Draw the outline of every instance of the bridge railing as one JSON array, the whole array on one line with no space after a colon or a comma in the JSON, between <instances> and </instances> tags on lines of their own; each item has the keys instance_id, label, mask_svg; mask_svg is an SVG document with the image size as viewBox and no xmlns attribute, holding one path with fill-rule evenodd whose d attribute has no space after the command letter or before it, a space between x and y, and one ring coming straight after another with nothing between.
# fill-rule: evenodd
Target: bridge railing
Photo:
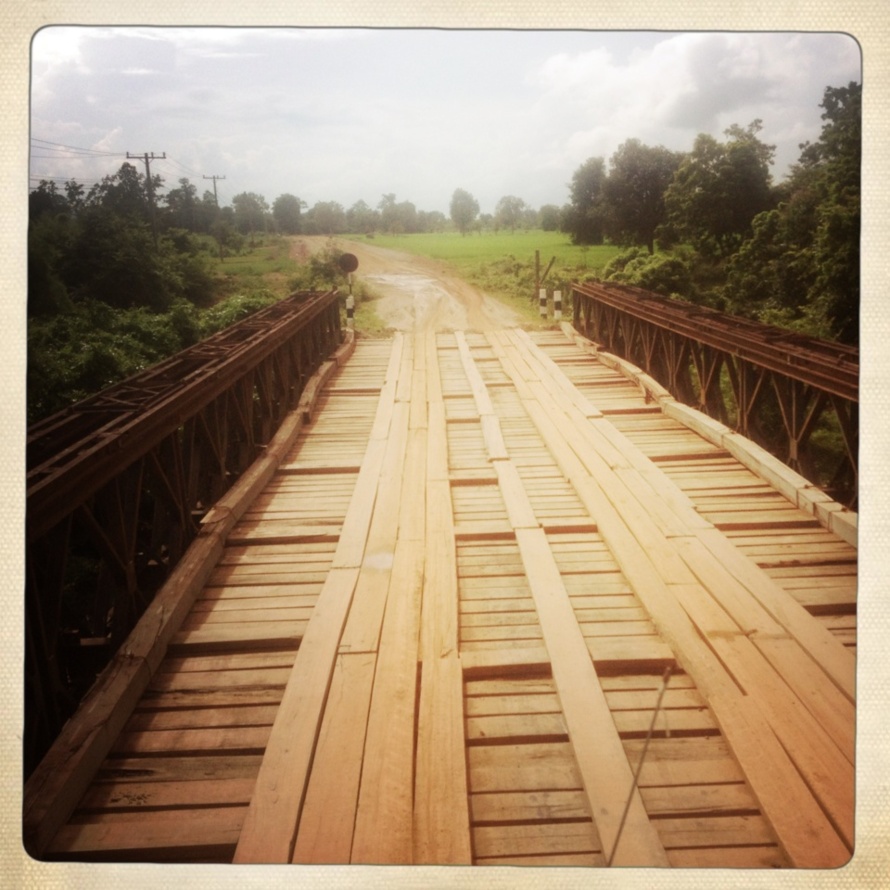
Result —
<instances>
[{"instance_id":1,"label":"bridge railing","mask_svg":"<svg viewBox=\"0 0 890 890\"><path fill-rule=\"evenodd\" d=\"M858 479L858 429L859 351L853 346L813 338L619 284L598 282L572 285L574 328L606 349L635 364L667 388L678 399L697 408L762 445L803 476L829 490L837 500L855 505Z\"/></svg>"},{"instance_id":2,"label":"bridge railing","mask_svg":"<svg viewBox=\"0 0 890 890\"><path fill-rule=\"evenodd\" d=\"M296 293L157 365L29 427L27 443L25 722L24 757L26 775L39 761L82 696L138 620L198 531L201 517L257 457L289 411L296 407L307 380L341 341L340 312L337 291Z\"/></svg>"}]
</instances>

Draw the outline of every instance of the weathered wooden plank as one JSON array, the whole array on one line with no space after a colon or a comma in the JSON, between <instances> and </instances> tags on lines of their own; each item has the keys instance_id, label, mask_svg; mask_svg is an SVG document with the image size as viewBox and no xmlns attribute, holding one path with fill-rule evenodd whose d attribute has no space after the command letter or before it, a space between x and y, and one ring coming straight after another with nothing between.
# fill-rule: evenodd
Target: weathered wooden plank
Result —
<instances>
[{"instance_id":1,"label":"weathered wooden plank","mask_svg":"<svg viewBox=\"0 0 890 890\"><path fill-rule=\"evenodd\" d=\"M293 663L294 657L289 657L283 665L241 668L226 670L187 671L177 670L158 672L149 683L148 691L153 692L184 691L184 690L207 691L215 689L231 689L235 687L254 689L266 686L283 688L289 678Z\"/></svg>"},{"instance_id":2,"label":"weathered wooden plank","mask_svg":"<svg viewBox=\"0 0 890 890\"><path fill-rule=\"evenodd\" d=\"M60 831L54 843L54 854L81 858L101 858L119 860L148 858L154 861L190 859L195 860L226 859L237 841L246 808L233 806L193 810L188 817L189 831L183 831L182 826L162 813L115 814L114 819L82 823L70 822ZM140 818L124 818L135 815Z\"/></svg>"},{"instance_id":3,"label":"weathered wooden plank","mask_svg":"<svg viewBox=\"0 0 890 890\"><path fill-rule=\"evenodd\" d=\"M218 624L207 627L180 631L174 636L170 644L170 651L178 654L189 653L210 653L216 651L223 651L237 645L261 645L270 648L276 648L301 642L309 622L305 620L295 620L282 622L256 622L236 624ZM357 574L357 570L338 570L343 574Z\"/></svg>"},{"instance_id":4,"label":"weathered wooden plank","mask_svg":"<svg viewBox=\"0 0 890 890\"><path fill-rule=\"evenodd\" d=\"M578 820L590 820L589 805L582 789L575 790L547 790L524 792L496 792L475 794L471 795L471 811L474 825L483 825L487 823L507 823L561 821L569 819Z\"/></svg>"},{"instance_id":5,"label":"weathered wooden plank","mask_svg":"<svg viewBox=\"0 0 890 890\"><path fill-rule=\"evenodd\" d=\"M744 847L770 845L775 840L765 820L752 816L727 816L720 815L709 817L687 817L679 819L665 818L659 819L657 823L660 836L663 840L667 850L680 848L725 847L740 846Z\"/></svg>"},{"instance_id":6,"label":"weathered wooden plank","mask_svg":"<svg viewBox=\"0 0 890 890\"><path fill-rule=\"evenodd\" d=\"M382 624L387 592L389 588L398 531L398 525L391 520L397 514L402 496L402 472L409 436L409 412L406 403L396 403L393 407L391 434L378 486L377 500L371 521L365 553L362 562L362 569L341 640L341 650L353 652L376 651Z\"/></svg>"},{"instance_id":7,"label":"weathered wooden plank","mask_svg":"<svg viewBox=\"0 0 890 890\"><path fill-rule=\"evenodd\" d=\"M605 848L617 864L666 864L666 859L637 792L633 789L633 777L597 677L596 672L544 532L539 529L526 493L517 474L502 474L502 468L513 466L508 460L496 463L503 495L511 520L549 655L560 702L598 832ZM623 814L628 828L617 851L616 843ZM472 356L465 355L465 367L472 363ZM629 796L630 803L625 816L625 804ZM489 335L489 343L497 339L495 335Z\"/></svg>"},{"instance_id":8,"label":"weathered wooden plank","mask_svg":"<svg viewBox=\"0 0 890 890\"><path fill-rule=\"evenodd\" d=\"M509 673L520 675L550 675L550 661L546 650L542 644L523 647L515 647L472 651L462 650L461 659L465 678L470 679Z\"/></svg>"},{"instance_id":9,"label":"weathered wooden plank","mask_svg":"<svg viewBox=\"0 0 890 890\"><path fill-rule=\"evenodd\" d=\"M513 855L485 857L476 857L474 861L476 865L487 866L500 866L586 868L604 865L604 859L601 853L554 853L539 855L524 855L520 853Z\"/></svg>"},{"instance_id":10,"label":"weathered wooden plank","mask_svg":"<svg viewBox=\"0 0 890 890\"><path fill-rule=\"evenodd\" d=\"M113 787L119 782L126 783L134 781L148 783L161 782L222 781L233 779L247 779L255 781L262 757L257 754L228 754L224 756L206 755L182 756L177 755L145 757L110 757L105 759L96 774L96 784L110 783Z\"/></svg>"},{"instance_id":11,"label":"weathered wooden plank","mask_svg":"<svg viewBox=\"0 0 890 890\"><path fill-rule=\"evenodd\" d=\"M788 596L760 569L747 560L727 542L718 542L716 533L709 532L704 535L675 542L684 559L702 583L706 585L787 681L808 704L816 717L827 726L835 719L841 723L831 734L852 754L853 701L855 697L855 659L801 606ZM783 636L792 638L799 646L784 645ZM821 680L819 670L823 671L831 683Z\"/></svg>"},{"instance_id":12,"label":"weathered wooden plank","mask_svg":"<svg viewBox=\"0 0 890 890\"><path fill-rule=\"evenodd\" d=\"M340 654L337 659L299 825L292 861L299 863L348 863L350 859L364 745L364 729L368 711L376 659L375 654L362 652L355 654Z\"/></svg>"},{"instance_id":13,"label":"weathered wooden plank","mask_svg":"<svg viewBox=\"0 0 890 890\"><path fill-rule=\"evenodd\" d=\"M456 649L438 656L424 658L417 749L417 776L415 802L415 816L414 861L420 864L470 864L472 860L469 818L468 789L464 743L462 685L462 669Z\"/></svg>"},{"instance_id":14,"label":"weathered wooden plank","mask_svg":"<svg viewBox=\"0 0 890 890\"><path fill-rule=\"evenodd\" d=\"M225 727L271 726L277 709L274 705L261 704L236 707L206 708L190 710L177 709L160 711L150 710L136 710L125 727L126 732L147 732L151 731Z\"/></svg>"},{"instance_id":15,"label":"weathered wooden plank","mask_svg":"<svg viewBox=\"0 0 890 890\"><path fill-rule=\"evenodd\" d=\"M776 845L764 845L762 846L749 846L669 849L667 853L672 867L687 869L697 868L708 869L776 869L788 866L787 859Z\"/></svg>"},{"instance_id":16,"label":"weathered wooden plank","mask_svg":"<svg viewBox=\"0 0 890 890\"><path fill-rule=\"evenodd\" d=\"M471 791L475 794L486 792L500 792L558 790L569 790L584 791L571 744L567 742L486 746L472 746L467 749L467 758Z\"/></svg>"},{"instance_id":17,"label":"weathered wooden plank","mask_svg":"<svg viewBox=\"0 0 890 890\"><path fill-rule=\"evenodd\" d=\"M423 578L420 640L421 676L417 728L413 831L413 860L423 864L470 864L472 860L464 731L463 676L458 647L458 589L455 553L456 548L447 456L436 442L446 437L444 412L438 410L429 412L425 530L425 568ZM438 358L430 350L431 360L426 372L433 381L428 393L432 402L440 391Z\"/></svg>"},{"instance_id":18,"label":"weathered wooden plank","mask_svg":"<svg viewBox=\"0 0 890 890\"><path fill-rule=\"evenodd\" d=\"M520 854L524 856L558 853L563 854L593 854L601 852L594 826L589 820L579 822L565 822L556 824L538 823L527 825L481 826L474 830L475 855L481 859Z\"/></svg>"},{"instance_id":19,"label":"weathered wooden plank","mask_svg":"<svg viewBox=\"0 0 890 890\"><path fill-rule=\"evenodd\" d=\"M783 849L794 866L812 868L836 868L849 860L850 852L842 839L847 836L847 844L852 844L852 821L838 825L813 801L813 792L791 766L788 754L774 734L770 732L761 713L749 697L733 696L727 699L717 698L711 700L716 716L726 735L732 739L733 750L762 809L768 816Z\"/></svg>"},{"instance_id":20,"label":"weathered wooden plank","mask_svg":"<svg viewBox=\"0 0 890 890\"><path fill-rule=\"evenodd\" d=\"M266 725L253 725L229 727L190 728L143 731L124 731L117 738L111 752L115 756L131 754L150 755L168 753L184 754L211 751L217 752L262 753L265 749L271 730L271 723Z\"/></svg>"},{"instance_id":21,"label":"weathered wooden plank","mask_svg":"<svg viewBox=\"0 0 890 890\"><path fill-rule=\"evenodd\" d=\"M304 634L259 773L256 791L249 807L234 858L238 862L288 862L291 858L315 747L339 643L360 571L391 426L403 340L396 336L369 443L328 577L320 594L316 610Z\"/></svg>"},{"instance_id":22,"label":"weathered wooden plank","mask_svg":"<svg viewBox=\"0 0 890 890\"><path fill-rule=\"evenodd\" d=\"M208 806L247 806L253 792L255 781L255 777L216 778L209 780L138 782L94 783L79 804L78 811L85 814L94 811L161 810L193 809ZM169 819L177 818L182 814L170 813Z\"/></svg>"},{"instance_id":23,"label":"weathered wooden plank","mask_svg":"<svg viewBox=\"0 0 890 890\"><path fill-rule=\"evenodd\" d=\"M773 683L765 689L763 703L777 726L781 725L786 746L794 751L797 764L807 772L810 781L819 788L821 799L832 811L834 820L852 825L847 792L852 786L844 780L845 767L818 738L824 734L818 725L811 725L804 733L799 708L788 708L787 699L782 713L769 699L779 688ZM620 551L629 532L641 542L646 540L649 553L658 552L660 567L669 567L671 572L666 579L681 578L675 558L654 538L646 513L637 507L605 477L599 481L609 483L608 496L612 503L607 507L598 490L589 485L587 491L593 515L597 517L601 530L609 543ZM686 659L698 648L705 661L711 657L693 639L688 630L684 630L685 644L674 649ZM638 551L633 559L618 559L631 580L644 563L635 563L641 555ZM684 626L675 611L674 617L663 616L667 621L658 622L662 629L673 626L673 633ZM713 683L716 674L699 671L687 663L687 669L703 683ZM647 594L648 604L655 616L664 611L666 605L657 603ZM836 777L826 786L821 779L829 762L833 766L828 770ZM747 658L735 662L735 670L743 670L749 662ZM677 586L676 591L692 594L689 587ZM723 649L727 649L726 640L714 640ZM757 682L762 683L768 678L761 671ZM689 609L693 602L686 597L684 608ZM645 587L635 583L638 593L643 594ZM608 517L609 531L604 530L604 517ZM550 411L550 406L538 403L544 412ZM630 530L620 524L631 521ZM575 434L569 428L568 437L570 441ZM610 513L610 509L620 511L620 516ZM748 689L753 677L747 676ZM695 604L690 615L701 606ZM563 453L563 463L568 460ZM697 603L705 605L700 598Z\"/></svg>"},{"instance_id":24,"label":"weathered wooden plank","mask_svg":"<svg viewBox=\"0 0 890 890\"><path fill-rule=\"evenodd\" d=\"M468 719L493 715L522 714L560 713L559 701L554 691L527 693L515 681L511 684L505 681L500 682L506 691L500 694L490 691L486 694L480 694L477 684L473 684L475 690L472 695L468 688L465 707ZM548 687L552 688L552 683L547 683Z\"/></svg>"},{"instance_id":25,"label":"weathered wooden plank","mask_svg":"<svg viewBox=\"0 0 890 890\"><path fill-rule=\"evenodd\" d=\"M420 618L420 600L423 582L423 557L412 541L399 541L397 545L368 717L350 862L408 864L412 863L415 723L418 627ZM350 715L349 722L354 732L360 729L361 723ZM414 489L408 478L404 490L409 498Z\"/></svg>"}]
</instances>

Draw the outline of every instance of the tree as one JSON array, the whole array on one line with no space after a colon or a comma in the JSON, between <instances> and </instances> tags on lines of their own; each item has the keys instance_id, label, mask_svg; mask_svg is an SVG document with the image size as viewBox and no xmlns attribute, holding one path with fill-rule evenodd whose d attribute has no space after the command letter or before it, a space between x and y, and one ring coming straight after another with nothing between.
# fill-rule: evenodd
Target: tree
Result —
<instances>
[{"instance_id":1,"label":"tree","mask_svg":"<svg viewBox=\"0 0 890 890\"><path fill-rule=\"evenodd\" d=\"M607 230L612 240L621 244L646 246L650 254L654 253L655 232L666 219L664 194L681 160L682 156L661 146L655 147L646 146L636 139L630 139L621 145L611 158L608 178L604 187L608 206Z\"/></svg>"},{"instance_id":2,"label":"tree","mask_svg":"<svg viewBox=\"0 0 890 890\"><path fill-rule=\"evenodd\" d=\"M124 163L116 174L104 178L90 189L85 202L87 206L99 206L122 217L137 220L149 220L148 189L144 178L132 164ZM160 178L155 176L155 188L160 186Z\"/></svg>"},{"instance_id":3,"label":"tree","mask_svg":"<svg viewBox=\"0 0 890 890\"><path fill-rule=\"evenodd\" d=\"M68 202L64 196L59 193L57 185L54 181L41 180L37 188L29 193L29 219L32 224L44 214L53 214L64 213L68 208Z\"/></svg>"},{"instance_id":4,"label":"tree","mask_svg":"<svg viewBox=\"0 0 890 890\"><path fill-rule=\"evenodd\" d=\"M756 137L762 126L761 121L755 120L745 130L735 125L726 131L729 141L720 143L710 135L701 134L696 138L692 152L683 159L665 193L665 205L668 219L680 237L687 239L701 254L728 257L751 233L751 223L756 215L770 208L773 203L769 168L775 147L766 145Z\"/></svg>"},{"instance_id":5,"label":"tree","mask_svg":"<svg viewBox=\"0 0 890 890\"><path fill-rule=\"evenodd\" d=\"M232 201L235 217L235 227L244 234L251 234L259 230L265 230L265 215L269 211L269 207L263 196L252 192L243 192L233 197Z\"/></svg>"},{"instance_id":6,"label":"tree","mask_svg":"<svg viewBox=\"0 0 890 890\"><path fill-rule=\"evenodd\" d=\"M197 197L197 188L186 178L180 178L179 187L169 191L165 197L166 211L166 222L172 226L197 231L200 227L200 203Z\"/></svg>"},{"instance_id":7,"label":"tree","mask_svg":"<svg viewBox=\"0 0 890 890\"><path fill-rule=\"evenodd\" d=\"M336 202L318 202L307 212L305 230L312 234L318 234L331 235L343 233L346 229L346 214L342 206Z\"/></svg>"},{"instance_id":8,"label":"tree","mask_svg":"<svg viewBox=\"0 0 890 890\"><path fill-rule=\"evenodd\" d=\"M374 210L363 200L359 200L347 211L346 215L347 227L350 232L368 234L372 233L376 227L379 219L379 214Z\"/></svg>"},{"instance_id":9,"label":"tree","mask_svg":"<svg viewBox=\"0 0 890 890\"><path fill-rule=\"evenodd\" d=\"M539 211L539 219L541 227L544 231L557 231L560 226L560 209L557 205L549 204L541 207Z\"/></svg>"},{"instance_id":10,"label":"tree","mask_svg":"<svg viewBox=\"0 0 890 890\"><path fill-rule=\"evenodd\" d=\"M422 232L439 232L444 231L447 223L447 219L441 211L418 211L418 230Z\"/></svg>"},{"instance_id":11,"label":"tree","mask_svg":"<svg viewBox=\"0 0 890 890\"><path fill-rule=\"evenodd\" d=\"M471 228L479 212L479 203L469 192L459 188L454 191L450 204L450 217L463 236Z\"/></svg>"},{"instance_id":12,"label":"tree","mask_svg":"<svg viewBox=\"0 0 890 890\"><path fill-rule=\"evenodd\" d=\"M818 142L801 144L801 157L783 191L783 199L777 208L756 216L752 223L753 232L730 262L725 294L731 310L794 327L815 336L833 336L847 343L858 343L859 329L861 190L861 85L852 82L845 87L826 88L822 104L824 125Z\"/></svg>"},{"instance_id":13,"label":"tree","mask_svg":"<svg viewBox=\"0 0 890 890\"><path fill-rule=\"evenodd\" d=\"M396 232L397 226L396 195L393 193L389 193L382 196L381 200L378 204L378 208L380 215L380 220L382 229L387 232L392 233Z\"/></svg>"},{"instance_id":14,"label":"tree","mask_svg":"<svg viewBox=\"0 0 890 890\"><path fill-rule=\"evenodd\" d=\"M213 226L219 219L221 214L224 210L231 214L234 212L232 207L220 208L218 205L217 199L213 191L209 190L205 190L200 202L198 210L200 222L200 231L210 233Z\"/></svg>"},{"instance_id":15,"label":"tree","mask_svg":"<svg viewBox=\"0 0 890 890\"><path fill-rule=\"evenodd\" d=\"M515 196L505 196L501 198L496 206L494 218L496 228L509 228L512 233L521 223L523 218L523 214L527 208L525 202L521 199Z\"/></svg>"},{"instance_id":16,"label":"tree","mask_svg":"<svg viewBox=\"0 0 890 890\"><path fill-rule=\"evenodd\" d=\"M602 244L604 239L606 216L605 189L606 177L604 158L594 157L587 160L574 173L570 187L570 203L563 222L563 230L570 234L573 242L577 244Z\"/></svg>"},{"instance_id":17,"label":"tree","mask_svg":"<svg viewBox=\"0 0 890 890\"><path fill-rule=\"evenodd\" d=\"M286 193L276 198L272 206L272 214L278 227L278 230L286 234L298 234L301 230L301 210L306 207L306 203L294 195Z\"/></svg>"}]
</instances>

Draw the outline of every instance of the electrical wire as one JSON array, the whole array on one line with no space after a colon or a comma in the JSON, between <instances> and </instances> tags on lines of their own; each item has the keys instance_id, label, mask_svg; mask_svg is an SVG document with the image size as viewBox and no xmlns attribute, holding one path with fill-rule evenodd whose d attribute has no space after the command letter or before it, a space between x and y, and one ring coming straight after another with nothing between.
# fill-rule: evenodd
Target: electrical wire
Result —
<instances>
[{"instance_id":1,"label":"electrical wire","mask_svg":"<svg viewBox=\"0 0 890 890\"><path fill-rule=\"evenodd\" d=\"M93 157L124 156L124 153L119 152L115 152L86 148L53 142L35 137L30 137L32 143L39 143L31 148L38 150L72 152L86 156Z\"/></svg>"}]
</instances>

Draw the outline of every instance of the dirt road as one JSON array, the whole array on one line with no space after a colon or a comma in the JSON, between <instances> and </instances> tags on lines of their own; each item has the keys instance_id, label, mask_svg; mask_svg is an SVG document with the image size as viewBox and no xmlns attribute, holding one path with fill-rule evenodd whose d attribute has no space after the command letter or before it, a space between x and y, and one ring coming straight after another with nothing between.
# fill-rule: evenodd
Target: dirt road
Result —
<instances>
[{"instance_id":1,"label":"dirt road","mask_svg":"<svg viewBox=\"0 0 890 890\"><path fill-rule=\"evenodd\" d=\"M520 325L519 316L512 310L456 276L440 261L345 239L333 239L336 248L355 255L360 262L355 277L366 281L373 291L382 295L374 306L385 326L402 331L443 330L468 330L483 331ZM301 236L294 240L292 251L294 257L304 259L329 244L329 238Z\"/></svg>"}]
</instances>

